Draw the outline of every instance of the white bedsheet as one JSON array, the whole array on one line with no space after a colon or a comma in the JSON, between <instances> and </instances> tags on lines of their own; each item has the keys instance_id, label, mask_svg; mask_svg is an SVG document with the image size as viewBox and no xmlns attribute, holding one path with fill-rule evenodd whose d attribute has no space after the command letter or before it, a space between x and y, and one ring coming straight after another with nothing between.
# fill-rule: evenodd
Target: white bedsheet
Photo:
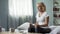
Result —
<instances>
[{"instance_id":1,"label":"white bedsheet","mask_svg":"<svg viewBox=\"0 0 60 34\"><path fill-rule=\"evenodd\" d=\"M51 26L49 27L53 30L48 34L55 34L60 33L60 26Z\"/></svg>"},{"instance_id":2,"label":"white bedsheet","mask_svg":"<svg viewBox=\"0 0 60 34\"><path fill-rule=\"evenodd\" d=\"M52 31L48 34L55 34L60 33L60 26L49 26L49 28L51 28ZM29 23L30 22L27 22L25 23L20 26L19 25L16 31L17 32L19 28L23 30L19 30L19 32L22 31L28 31Z\"/></svg>"}]
</instances>

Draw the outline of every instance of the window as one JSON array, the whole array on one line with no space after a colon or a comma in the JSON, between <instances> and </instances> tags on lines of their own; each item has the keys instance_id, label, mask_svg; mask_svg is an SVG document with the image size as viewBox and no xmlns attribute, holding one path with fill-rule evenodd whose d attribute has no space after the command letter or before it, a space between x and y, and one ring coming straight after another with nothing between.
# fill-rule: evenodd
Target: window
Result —
<instances>
[{"instance_id":1,"label":"window","mask_svg":"<svg viewBox=\"0 0 60 34\"><path fill-rule=\"evenodd\" d=\"M32 0L9 0L9 5L8 3L9 7L9 15L13 17L17 17L24 16L29 16L27 15L32 16L33 14L33 9L32 4Z\"/></svg>"}]
</instances>

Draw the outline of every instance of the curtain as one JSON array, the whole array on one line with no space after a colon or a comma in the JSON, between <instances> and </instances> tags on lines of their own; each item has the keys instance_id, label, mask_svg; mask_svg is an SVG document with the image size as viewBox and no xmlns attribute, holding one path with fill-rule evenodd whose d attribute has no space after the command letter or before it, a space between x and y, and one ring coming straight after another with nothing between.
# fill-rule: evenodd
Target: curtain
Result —
<instances>
[{"instance_id":1,"label":"curtain","mask_svg":"<svg viewBox=\"0 0 60 34\"><path fill-rule=\"evenodd\" d=\"M22 24L26 22L32 22L33 18L32 19L33 15L33 9L32 4L32 0L9 0L8 7L9 5L9 9L8 18L8 27L11 28L16 28Z\"/></svg>"}]
</instances>

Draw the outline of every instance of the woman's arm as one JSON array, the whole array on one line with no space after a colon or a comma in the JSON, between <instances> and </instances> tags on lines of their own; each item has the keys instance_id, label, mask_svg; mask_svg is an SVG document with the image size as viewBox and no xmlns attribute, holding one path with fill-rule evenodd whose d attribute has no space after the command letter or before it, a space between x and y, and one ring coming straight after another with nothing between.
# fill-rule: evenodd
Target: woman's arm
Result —
<instances>
[{"instance_id":1,"label":"woman's arm","mask_svg":"<svg viewBox=\"0 0 60 34\"><path fill-rule=\"evenodd\" d=\"M49 16L45 18L45 21L43 25L39 25L42 26L48 26L49 20Z\"/></svg>"}]
</instances>

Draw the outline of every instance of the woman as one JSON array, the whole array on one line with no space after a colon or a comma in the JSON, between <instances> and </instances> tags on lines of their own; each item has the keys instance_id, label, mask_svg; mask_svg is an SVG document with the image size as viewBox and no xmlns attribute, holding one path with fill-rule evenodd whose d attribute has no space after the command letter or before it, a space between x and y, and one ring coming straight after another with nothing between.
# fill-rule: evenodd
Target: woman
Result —
<instances>
[{"instance_id":1,"label":"woman","mask_svg":"<svg viewBox=\"0 0 60 34\"><path fill-rule=\"evenodd\" d=\"M34 24L30 24L29 30L27 31L32 32L37 32L35 31L40 32L44 31L45 32L43 27L47 27L49 22L49 16L46 11L46 7L43 2L37 4L38 11L36 15L36 23Z\"/></svg>"}]
</instances>

